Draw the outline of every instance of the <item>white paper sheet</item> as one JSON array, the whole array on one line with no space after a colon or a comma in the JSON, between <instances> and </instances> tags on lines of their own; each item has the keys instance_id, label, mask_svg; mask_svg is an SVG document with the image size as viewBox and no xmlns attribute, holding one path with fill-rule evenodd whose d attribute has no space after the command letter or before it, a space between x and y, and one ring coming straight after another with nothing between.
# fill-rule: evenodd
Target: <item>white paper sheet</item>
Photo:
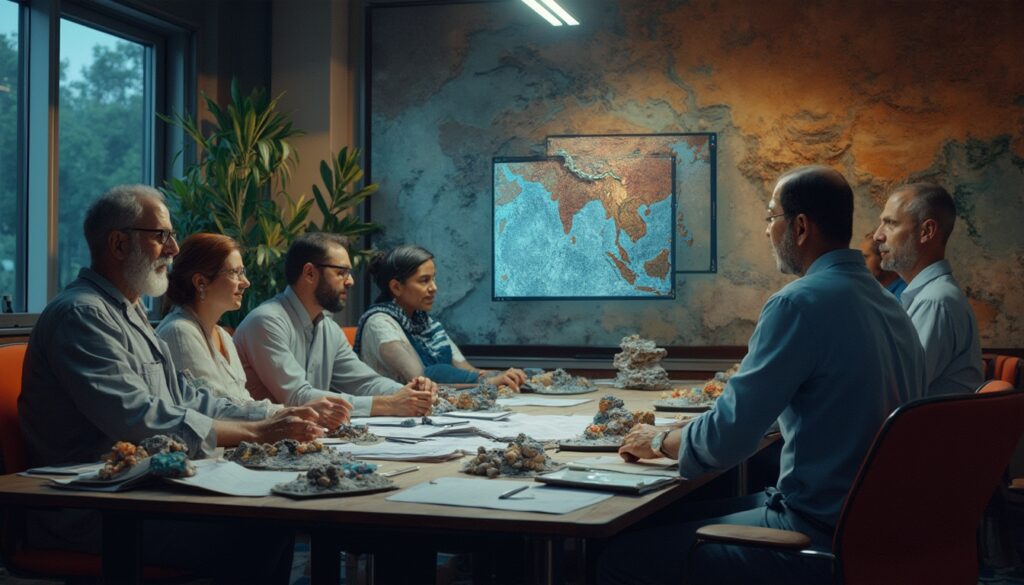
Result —
<instances>
[{"instance_id":1,"label":"white paper sheet","mask_svg":"<svg viewBox=\"0 0 1024 585\"><path fill-rule=\"evenodd\" d=\"M83 463L64 465L50 466L31 468L17 474L27 476L40 475L75 476L91 472L97 472L104 467L105 462L95 462L91 463Z\"/></svg>"},{"instance_id":2,"label":"white paper sheet","mask_svg":"<svg viewBox=\"0 0 1024 585\"><path fill-rule=\"evenodd\" d=\"M536 406L559 407L567 407L576 406L594 400L593 398L546 398L535 396L518 396L509 398L500 398L496 401L499 405L508 407L515 406Z\"/></svg>"},{"instance_id":3,"label":"white paper sheet","mask_svg":"<svg viewBox=\"0 0 1024 585\"><path fill-rule=\"evenodd\" d=\"M531 481L494 480L444 477L433 481L419 484L386 498L391 501L483 508L556 514L568 513L600 502L610 498L612 494L581 490L550 487ZM506 499L499 499L500 495L518 486L530 486L526 490Z\"/></svg>"},{"instance_id":4,"label":"white paper sheet","mask_svg":"<svg viewBox=\"0 0 1024 585\"><path fill-rule=\"evenodd\" d=\"M427 441L411 444L388 442L384 442L374 445L358 445L348 444L331 446L331 448L343 453L350 453L357 458L398 461L440 461L460 457L465 454L475 454L480 446L487 448L505 448L507 444L493 441L480 437L441 437Z\"/></svg>"},{"instance_id":5,"label":"white paper sheet","mask_svg":"<svg viewBox=\"0 0 1024 585\"><path fill-rule=\"evenodd\" d=\"M265 471L248 469L234 462L218 459L206 459L194 461L198 472L193 477L168 479L168 481L226 495L254 497L271 495L271 488L275 485L292 481L303 473L296 471Z\"/></svg>"},{"instance_id":6,"label":"white paper sheet","mask_svg":"<svg viewBox=\"0 0 1024 585\"><path fill-rule=\"evenodd\" d=\"M473 424L482 432L501 440L509 441L515 438L519 433L523 433L538 441L547 442L568 439L582 433L586 426L592 422L592 416L584 415L531 415L523 413L513 413L508 419L501 421L477 421Z\"/></svg>"},{"instance_id":7,"label":"white paper sheet","mask_svg":"<svg viewBox=\"0 0 1024 585\"><path fill-rule=\"evenodd\" d=\"M503 411L452 411L444 414L447 417L461 418L479 420L501 420L509 417L511 413Z\"/></svg>"}]
</instances>

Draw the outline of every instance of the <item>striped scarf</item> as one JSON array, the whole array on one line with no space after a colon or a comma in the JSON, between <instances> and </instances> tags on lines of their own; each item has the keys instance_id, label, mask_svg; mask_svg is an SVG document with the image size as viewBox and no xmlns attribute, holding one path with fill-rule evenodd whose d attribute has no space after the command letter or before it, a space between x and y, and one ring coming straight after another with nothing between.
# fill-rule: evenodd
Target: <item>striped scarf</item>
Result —
<instances>
[{"instance_id":1,"label":"striped scarf","mask_svg":"<svg viewBox=\"0 0 1024 585\"><path fill-rule=\"evenodd\" d=\"M394 319L400 326L425 367L437 364L452 364L453 356L449 338L443 326L437 321L433 319L424 311L415 311L411 317L392 300L385 303L374 304L362 315L358 323L354 349L356 353L360 353L364 325L367 319L374 314L383 313Z\"/></svg>"}]
</instances>

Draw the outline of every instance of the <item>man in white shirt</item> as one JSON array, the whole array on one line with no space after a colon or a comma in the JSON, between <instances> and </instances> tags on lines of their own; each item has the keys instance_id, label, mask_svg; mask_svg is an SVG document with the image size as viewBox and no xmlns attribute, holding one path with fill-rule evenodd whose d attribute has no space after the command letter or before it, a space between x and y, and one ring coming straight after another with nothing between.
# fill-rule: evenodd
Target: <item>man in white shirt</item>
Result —
<instances>
[{"instance_id":1,"label":"man in white shirt","mask_svg":"<svg viewBox=\"0 0 1024 585\"><path fill-rule=\"evenodd\" d=\"M340 394L353 405L352 416L417 416L429 413L436 388L435 384L425 377L418 377L404 385L379 375L356 356L339 326L330 319L330 314L343 308L348 289L354 285L351 260L341 237L334 234L314 232L302 235L293 242L286 256L285 275L289 285L283 292L262 304L249 314L237 328L233 340L246 373L248 390L256 400L267 398L286 405L299 405L323 396L336 396Z\"/></svg>"},{"instance_id":2,"label":"man in white shirt","mask_svg":"<svg viewBox=\"0 0 1024 585\"><path fill-rule=\"evenodd\" d=\"M881 221L874 235L881 255L881 268L897 272L908 284L900 298L916 329L925 352L928 387L927 395L972 393L984 379L981 349L975 316L965 295L952 275L950 264L945 258L945 249L954 228L956 213L955 203L947 191L940 186L928 183L915 183L898 187L890 196L880 217Z\"/></svg>"}]
</instances>

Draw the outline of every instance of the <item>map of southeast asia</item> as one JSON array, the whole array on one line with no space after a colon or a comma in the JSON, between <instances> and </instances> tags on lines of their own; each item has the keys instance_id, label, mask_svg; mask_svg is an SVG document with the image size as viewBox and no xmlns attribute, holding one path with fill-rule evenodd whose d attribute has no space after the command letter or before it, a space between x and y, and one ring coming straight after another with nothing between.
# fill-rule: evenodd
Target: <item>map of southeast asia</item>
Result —
<instances>
[{"instance_id":1,"label":"map of southeast asia","mask_svg":"<svg viewBox=\"0 0 1024 585\"><path fill-rule=\"evenodd\" d=\"M666 133L658 134L579 135L547 137L547 156L570 156L578 168L590 173L600 173L608 170L615 159L641 156L675 156L676 253L674 266L677 273L717 273L715 167L716 163L717 137L716 133Z\"/></svg>"},{"instance_id":2,"label":"map of southeast asia","mask_svg":"<svg viewBox=\"0 0 1024 585\"><path fill-rule=\"evenodd\" d=\"M494 299L565 298L670 298L674 297L675 251L675 161L673 156L636 155L607 159L599 172L580 167L571 154L544 158L496 158L493 165L494 229Z\"/></svg>"}]
</instances>

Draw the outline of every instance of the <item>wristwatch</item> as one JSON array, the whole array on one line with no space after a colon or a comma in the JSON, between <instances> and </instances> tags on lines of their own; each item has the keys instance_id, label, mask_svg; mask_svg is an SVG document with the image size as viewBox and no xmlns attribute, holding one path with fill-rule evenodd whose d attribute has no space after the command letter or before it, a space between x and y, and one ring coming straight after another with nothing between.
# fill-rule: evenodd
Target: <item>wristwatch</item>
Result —
<instances>
[{"instance_id":1,"label":"wristwatch","mask_svg":"<svg viewBox=\"0 0 1024 585\"><path fill-rule=\"evenodd\" d=\"M664 430L655 435L651 442L651 450L667 458L672 458L670 454L665 453L662 448L665 440L670 430Z\"/></svg>"}]
</instances>

